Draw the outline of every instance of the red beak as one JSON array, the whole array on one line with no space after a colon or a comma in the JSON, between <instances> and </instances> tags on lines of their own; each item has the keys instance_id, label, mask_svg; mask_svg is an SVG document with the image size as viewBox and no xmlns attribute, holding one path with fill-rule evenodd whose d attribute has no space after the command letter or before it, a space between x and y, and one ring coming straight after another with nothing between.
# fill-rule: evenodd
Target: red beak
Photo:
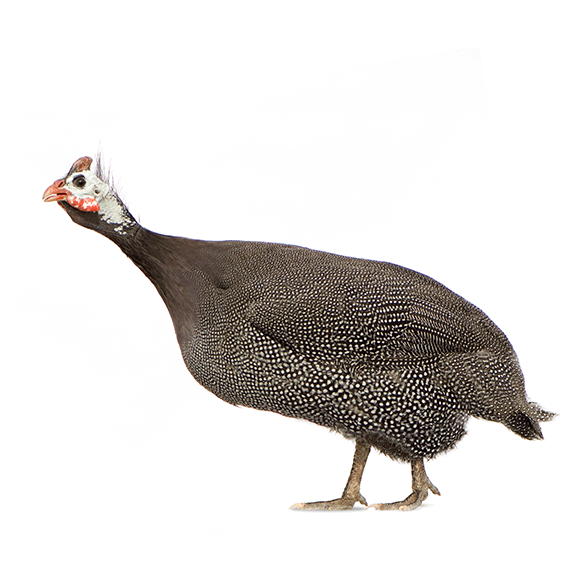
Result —
<instances>
[{"instance_id":1,"label":"red beak","mask_svg":"<svg viewBox=\"0 0 567 567\"><path fill-rule=\"evenodd\" d=\"M60 179L55 181L51 186L47 188L43 195L43 201L48 202L66 200L71 194L68 190L64 189L65 180Z\"/></svg>"}]
</instances>

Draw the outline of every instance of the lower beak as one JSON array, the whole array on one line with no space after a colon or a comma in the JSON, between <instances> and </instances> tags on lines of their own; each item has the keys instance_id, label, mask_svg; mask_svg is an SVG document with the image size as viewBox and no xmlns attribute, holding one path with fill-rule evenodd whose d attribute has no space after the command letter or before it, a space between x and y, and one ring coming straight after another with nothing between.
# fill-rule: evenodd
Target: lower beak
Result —
<instances>
[{"instance_id":1,"label":"lower beak","mask_svg":"<svg viewBox=\"0 0 567 567\"><path fill-rule=\"evenodd\" d=\"M51 186L47 188L42 197L44 202L49 202L65 200L71 194L68 190L63 187L65 183L63 179L58 179L60 180L55 181Z\"/></svg>"}]
</instances>

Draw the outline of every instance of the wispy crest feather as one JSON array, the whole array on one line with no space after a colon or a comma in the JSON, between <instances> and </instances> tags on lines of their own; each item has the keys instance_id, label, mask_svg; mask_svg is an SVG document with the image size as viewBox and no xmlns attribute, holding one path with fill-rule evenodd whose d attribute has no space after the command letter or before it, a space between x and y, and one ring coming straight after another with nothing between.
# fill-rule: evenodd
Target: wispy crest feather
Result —
<instances>
[{"instance_id":1,"label":"wispy crest feather","mask_svg":"<svg viewBox=\"0 0 567 567\"><path fill-rule=\"evenodd\" d=\"M102 151L100 151L96 154L95 161L95 174L100 180L109 185L112 189L116 191L115 182L109 166L105 166L103 158Z\"/></svg>"},{"instance_id":2,"label":"wispy crest feather","mask_svg":"<svg viewBox=\"0 0 567 567\"><path fill-rule=\"evenodd\" d=\"M94 173L99 179L110 186L112 190L118 198L126 207L131 215L139 221L138 215L133 214L129 210L128 202L126 197L125 192L122 188L118 188L113 174L112 173L110 165L105 164L102 150L99 150L95 156L94 164L95 168Z\"/></svg>"}]
</instances>

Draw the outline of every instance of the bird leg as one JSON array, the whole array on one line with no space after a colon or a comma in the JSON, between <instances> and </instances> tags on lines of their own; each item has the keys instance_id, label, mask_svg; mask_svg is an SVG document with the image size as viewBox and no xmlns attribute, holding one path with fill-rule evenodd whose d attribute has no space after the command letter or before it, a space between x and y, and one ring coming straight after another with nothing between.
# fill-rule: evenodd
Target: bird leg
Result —
<instances>
[{"instance_id":1,"label":"bird leg","mask_svg":"<svg viewBox=\"0 0 567 567\"><path fill-rule=\"evenodd\" d=\"M439 491L430 481L425 471L423 459L411 460L412 482L412 492L405 500L397 502L389 503L375 504L368 506L381 510L395 510L408 511L417 508L428 496L429 489L436 495L440 495Z\"/></svg>"},{"instance_id":2,"label":"bird leg","mask_svg":"<svg viewBox=\"0 0 567 567\"><path fill-rule=\"evenodd\" d=\"M329 501L325 501L293 504L290 509L309 510L345 510L353 508L355 503L359 502L367 507L367 501L360 493L360 485L363 472L370 450L370 446L360 440L356 440L356 444L352 467L349 477L341 498Z\"/></svg>"}]
</instances>

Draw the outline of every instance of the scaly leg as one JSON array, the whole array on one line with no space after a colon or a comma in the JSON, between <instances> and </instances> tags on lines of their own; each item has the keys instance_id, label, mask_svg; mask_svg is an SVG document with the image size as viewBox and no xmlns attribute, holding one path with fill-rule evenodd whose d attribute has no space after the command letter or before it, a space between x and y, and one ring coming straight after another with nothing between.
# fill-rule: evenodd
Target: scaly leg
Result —
<instances>
[{"instance_id":1,"label":"scaly leg","mask_svg":"<svg viewBox=\"0 0 567 567\"><path fill-rule=\"evenodd\" d=\"M370 446L360 440L356 440L356 444L352 467L347 483L341 498L329 501L293 504L290 509L309 510L344 510L351 509L357 501L367 507L367 501L360 493L360 485L363 472L370 450Z\"/></svg>"},{"instance_id":2,"label":"scaly leg","mask_svg":"<svg viewBox=\"0 0 567 567\"><path fill-rule=\"evenodd\" d=\"M374 504L370 506L380 510L395 510L408 511L417 508L428 496L429 489L436 495L440 495L439 491L430 481L425 471L424 466L423 459L416 459L411 462L412 480L412 492L405 500L397 502L381 504Z\"/></svg>"}]
</instances>

